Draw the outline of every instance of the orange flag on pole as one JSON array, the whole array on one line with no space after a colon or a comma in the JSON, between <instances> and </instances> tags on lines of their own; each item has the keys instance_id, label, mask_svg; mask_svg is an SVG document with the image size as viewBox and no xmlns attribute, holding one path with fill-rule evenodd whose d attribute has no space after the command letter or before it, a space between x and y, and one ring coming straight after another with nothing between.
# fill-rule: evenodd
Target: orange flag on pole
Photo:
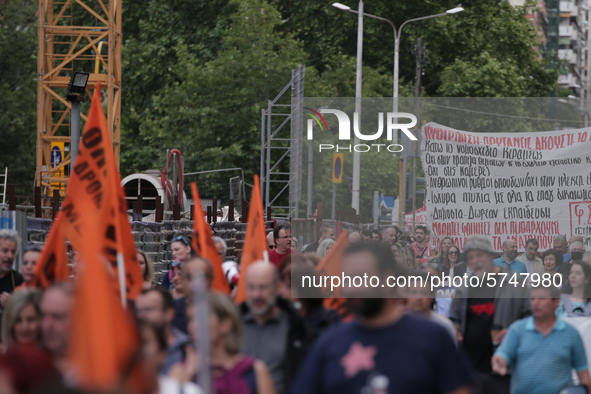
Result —
<instances>
[{"instance_id":1,"label":"orange flag on pole","mask_svg":"<svg viewBox=\"0 0 591 394\"><path fill-rule=\"evenodd\" d=\"M194 204L193 232L192 243L193 248L199 256L210 261L213 269L213 275L212 290L228 294L230 294L230 287L222 268L222 262L215 248L210 227L207 223L203 215L203 210L196 183L192 181L191 188Z\"/></svg>"},{"instance_id":2,"label":"orange flag on pole","mask_svg":"<svg viewBox=\"0 0 591 394\"><path fill-rule=\"evenodd\" d=\"M112 277L109 273L110 265L101 252L102 245L96 242L91 242L92 239L100 239L105 230L103 225L88 229L88 236L85 240L86 245L79 250L80 258L84 261L75 290L70 331L69 361L76 371L79 386L87 390L104 391L114 390L123 384L140 349L139 333L131 317L122 307Z\"/></svg>"},{"instance_id":3,"label":"orange flag on pole","mask_svg":"<svg viewBox=\"0 0 591 394\"><path fill-rule=\"evenodd\" d=\"M62 233L60 225L60 214L59 212L48 234L45 244L35 267L34 278L30 286L43 290L46 289L56 282L68 280L70 277L70 271L68 265L68 260L66 252L66 246L65 239Z\"/></svg>"},{"instance_id":4,"label":"orange flag on pole","mask_svg":"<svg viewBox=\"0 0 591 394\"><path fill-rule=\"evenodd\" d=\"M337 239L334 245L317 266L317 272L322 276L328 275L331 276L336 276L340 277L342 274L342 263L345 250L349 247L348 235L348 231L343 231ZM324 303L325 307L339 311L341 311L344 299L340 298L340 288L336 287L331 295L329 290L325 289L330 298L325 298Z\"/></svg>"},{"instance_id":5,"label":"orange flag on pole","mask_svg":"<svg viewBox=\"0 0 591 394\"><path fill-rule=\"evenodd\" d=\"M140 269L136 257L135 245L126 213L127 207L123 190L120 184L120 178L115 161L112 144L109 134L106 119L101 104L100 85L95 90L76 159L62 208L63 215L62 228L63 232L77 251L85 247L90 228L105 222L105 226L99 226L105 232L91 241L101 245L101 253L110 263L114 272L118 274L121 298L135 299L141 291L142 281ZM90 209L80 209L84 202Z\"/></svg>"},{"instance_id":6,"label":"orange flag on pole","mask_svg":"<svg viewBox=\"0 0 591 394\"><path fill-rule=\"evenodd\" d=\"M236 305L246 301L246 287L244 277L247 268L253 263L260 260L268 261L268 255L264 219L264 213L261 199L259 178L256 174L254 177L254 186L252 191L248 215L248 221L242 254L240 263L241 275L241 280L239 280L235 301Z\"/></svg>"}]
</instances>

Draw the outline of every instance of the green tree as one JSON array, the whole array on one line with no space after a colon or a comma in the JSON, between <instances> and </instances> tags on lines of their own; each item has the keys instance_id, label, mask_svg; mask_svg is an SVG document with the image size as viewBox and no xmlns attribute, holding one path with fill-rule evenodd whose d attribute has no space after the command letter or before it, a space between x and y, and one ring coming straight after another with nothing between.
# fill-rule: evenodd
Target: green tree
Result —
<instances>
[{"instance_id":1,"label":"green tree","mask_svg":"<svg viewBox=\"0 0 591 394\"><path fill-rule=\"evenodd\" d=\"M222 45L222 40L229 23L229 15L235 10L235 6L226 0L217 0L205 2L170 0L152 0L145 2L123 2L123 19L124 41L122 52L123 83L122 96L122 142L121 159L122 167L134 172L158 166L164 160L165 148L158 146L146 147L145 135L139 131L147 118L153 117L153 97L162 95L164 90L187 79L186 71L179 65L182 61L202 64L215 58ZM165 134L170 133L172 140L178 134L186 131L172 128L161 132Z\"/></svg>"},{"instance_id":2,"label":"green tree","mask_svg":"<svg viewBox=\"0 0 591 394\"><path fill-rule=\"evenodd\" d=\"M36 95L37 91L36 72L37 38L37 20L36 15L37 3L23 0L6 0L0 5L0 78L0 135L2 142L0 146L0 169L3 173L5 167L9 167L9 183L33 185L35 165L36 129ZM33 194L29 186L22 193ZM28 170L24 171L10 172L12 170ZM17 193L22 194L20 189Z\"/></svg>"},{"instance_id":3,"label":"green tree","mask_svg":"<svg viewBox=\"0 0 591 394\"><path fill-rule=\"evenodd\" d=\"M186 167L193 171L223 167L245 167L249 178L258 171L260 123L260 112L268 99L274 97L285 84L293 68L303 61L305 56L301 45L288 34L277 34L275 28L282 23L279 13L265 1L235 1L231 3L238 10L230 17L230 23L222 41L222 48L216 58L203 64L190 53L188 46L180 42L174 48L180 61L170 70L173 75L182 76L182 80L174 81L151 97L151 110L139 128L139 135L144 142L142 146L148 155L155 158L165 148L180 148L185 156Z\"/></svg>"},{"instance_id":4,"label":"green tree","mask_svg":"<svg viewBox=\"0 0 591 394\"><path fill-rule=\"evenodd\" d=\"M558 73L558 69L548 67L548 63L536 49L541 45L537 33L526 16L536 7L532 1L521 7L514 7L506 1L473 0L464 4L465 11L457 15L410 23L404 27L400 42L400 84L413 84L415 73L414 49L416 38L421 37L427 49L429 61L425 68L422 82L427 96L495 97L512 96L546 97L555 86ZM287 0L275 0L286 23L282 26L283 30L294 33L303 42L311 63L321 72L338 52L351 56L356 56L357 16L337 10L328 3L316 2L295 2ZM364 64L385 73L391 80L393 65L393 32L389 24L369 18L364 18ZM458 5L456 0L426 0L418 2L373 1L365 3L365 12L390 19L399 28L404 21L414 18L441 13ZM356 10L358 1L350 0L342 2ZM502 70L503 79L491 74ZM460 73L468 71L469 77Z\"/></svg>"}]
</instances>

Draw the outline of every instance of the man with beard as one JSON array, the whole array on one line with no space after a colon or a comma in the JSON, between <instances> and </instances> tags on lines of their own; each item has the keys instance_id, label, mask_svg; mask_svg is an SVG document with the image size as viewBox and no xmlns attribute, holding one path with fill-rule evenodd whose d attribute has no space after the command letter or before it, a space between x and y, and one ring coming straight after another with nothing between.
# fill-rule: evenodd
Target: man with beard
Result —
<instances>
[{"instance_id":1,"label":"man with beard","mask_svg":"<svg viewBox=\"0 0 591 394\"><path fill-rule=\"evenodd\" d=\"M498 266L503 267L518 273L527 273L527 269L524 263L516 259L518 254L517 247L517 241L510 239L508 239L503 242L502 246L503 250L503 255L497 259L494 260L494 264Z\"/></svg>"},{"instance_id":2,"label":"man with beard","mask_svg":"<svg viewBox=\"0 0 591 394\"><path fill-rule=\"evenodd\" d=\"M278 297L279 274L276 268L271 264L260 261L249 266L242 280L246 280L246 302L240 306L244 325L244 340L243 353L262 361L267 365L277 392L281 394L286 392L292 381L305 353L307 340L307 334L304 321L288 300Z\"/></svg>"},{"instance_id":3,"label":"man with beard","mask_svg":"<svg viewBox=\"0 0 591 394\"><path fill-rule=\"evenodd\" d=\"M3 308L13 292L14 292L15 288L21 285L24 281L24 280L20 273L13 270L13 265L20 242L20 238L15 230L5 230L0 230L0 303Z\"/></svg>"},{"instance_id":4,"label":"man with beard","mask_svg":"<svg viewBox=\"0 0 591 394\"><path fill-rule=\"evenodd\" d=\"M391 263L391 252L386 246L359 243L349 246L343 260L343 275L345 284L341 288L341 295L346 298L347 306L356 318L353 322L338 324L326 330L315 343L300 371L291 392L295 394L337 393L341 394L376 393L468 393L472 380L471 372L466 360L459 352L446 330L437 324L416 316L405 314L405 301L398 297L397 288L365 285L355 287L355 280L350 284L346 283L346 277L378 277L383 285L389 279L391 285L399 269Z\"/></svg>"},{"instance_id":5,"label":"man with beard","mask_svg":"<svg viewBox=\"0 0 591 394\"><path fill-rule=\"evenodd\" d=\"M424 226L420 225L415 228L415 238L416 242L413 242L411 245L414 251L417 262L419 266L426 262L432 260L435 255L429 246L427 241L428 233L428 229Z\"/></svg>"}]
</instances>

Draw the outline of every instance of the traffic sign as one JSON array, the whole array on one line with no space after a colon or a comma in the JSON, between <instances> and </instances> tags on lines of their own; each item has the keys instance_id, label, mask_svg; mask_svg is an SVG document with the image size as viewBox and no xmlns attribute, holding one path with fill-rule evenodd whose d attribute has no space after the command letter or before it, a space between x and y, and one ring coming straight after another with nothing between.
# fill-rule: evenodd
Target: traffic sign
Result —
<instances>
[{"instance_id":1,"label":"traffic sign","mask_svg":"<svg viewBox=\"0 0 591 394\"><path fill-rule=\"evenodd\" d=\"M343 158L344 154L342 153L335 153L333 157L332 176L332 183L342 183L343 175Z\"/></svg>"},{"instance_id":2,"label":"traffic sign","mask_svg":"<svg viewBox=\"0 0 591 394\"><path fill-rule=\"evenodd\" d=\"M51 142L51 167L54 168L61 164L64 158L64 142ZM64 167L63 167L53 173L52 178L64 178L65 174ZM60 196L64 191L64 183L60 182L51 182L52 187L60 190Z\"/></svg>"}]
</instances>

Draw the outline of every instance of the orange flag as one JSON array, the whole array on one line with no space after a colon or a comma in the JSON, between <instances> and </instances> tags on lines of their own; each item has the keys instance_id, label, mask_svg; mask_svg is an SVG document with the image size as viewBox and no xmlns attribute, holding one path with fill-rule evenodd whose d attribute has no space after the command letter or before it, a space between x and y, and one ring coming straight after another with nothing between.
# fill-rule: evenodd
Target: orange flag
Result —
<instances>
[{"instance_id":1,"label":"orange flag","mask_svg":"<svg viewBox=\"0 0 591 394\"><path fill-rule=\"evenodd\" d=\"M349 247L348 235L348 231L343 231L337 239L334 245L317 266L317 272L322 276L328 275L331 276L342 276L342 263L345 250ZM340 288L335 288L334 292L331 295L329 289L324 289L330 296L329 298L325 298L324 302L324 306L331 309L334 309L340 312L342 311L342 306L344 299L340 298Z\"/></svg>"},{"instance_id":2,"label":"orange flag","mask_svg":"<svg viewBox=\"0 0 591 394\"><path fill-rule=\"evenodd\" d=\"M75 290L70 331L69 361L77 372L78 384L83 390L104 391L114 390L122 385L140 349L139 334L131 316L123 309L112 276L108 273L109 263L103 256L100 243L90 242L91 239L100 239L105 230L103 226L89 227L85 247L79 250L80 257L84 261Z\"/></svg>"},{"instance_id":3,"label":"orange flag","mask_svg":"<svg viewBox=\"0 0 591 394\"><path fill-rule=\"evenodd\" d=\"M99 227L105 230L98 238L91 239L91 243L100 243L102 254L110 263L117 276L118 266L122 266L126 297L134 300L141 291L142 282L141 273L136 257L135 245L126 213L126 204L124 192L121 186L105 116L101 104L100 86L95 89L91 106L66 194L62 208L63 216L62 231L77 252L86 246L90 227L95 227L101 223L106 224ZM80 209L84 202L90 209Z\"/></svg>"},{"instance_id":4,"label":"orange flag","mask_svg":"<svg viewBox=\"0 0 591 394\"><path fill-rule=\"evenodd\" d=\"M264 216L258 175L254 175L254 186L252 191L248 215L248 221L240 265L241 272L243 278L249 265L260 260L265 260L265 254L267 253L267 245L264 221ZM240 304L246 300L245 280L239 280L235 301L236 304ZM268 262L268 254L266 259Z\"/></svg>"},{"instance_id":5,"label":"orange flag","mask_svg":"<svg viewBox=\"0 0 591 394\"><path fill-rule=\"evenodd\" d=\"M230 294L230 287L222 268L222 262L215 248L212 238L212 234L210 226L206 222L204 216L201 202L195 182L191 182L191 189L194 202L194 211L193 230L192 245L197 254L211 262L213 270L213 275L212 290L228 294Z\"/></svg>"},{"instance_id":6,"label":"orange flag","mask_svg":"<svg viewBox=\"0 0 591 394\"><path fill-rule=\"evenodd\" d=\"M66 252L66 246L65 239L62 233L60 225L60 212L55 219L47 237L45 244L35 267L34 277L31 286L42 290L46 289L56 282L67 280L70 278L70 271L68 267L68 260Z\"/></svg>"}]
</instances>

